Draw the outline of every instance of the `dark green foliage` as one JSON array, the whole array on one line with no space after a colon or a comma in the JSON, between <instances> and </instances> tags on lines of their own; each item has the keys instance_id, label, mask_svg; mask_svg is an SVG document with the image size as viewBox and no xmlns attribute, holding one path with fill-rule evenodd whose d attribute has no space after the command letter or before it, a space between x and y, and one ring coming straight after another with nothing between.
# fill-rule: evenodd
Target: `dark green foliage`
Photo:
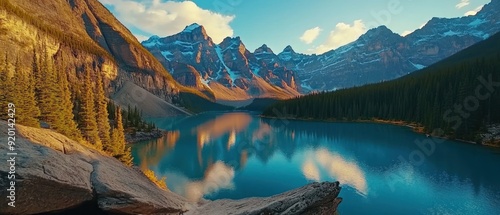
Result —
<instances>
[{"instance_id":1,"label":"dark green foliage","mask_svg":"<svg viewBox=\"0 0 500 215\"><path fill-rule=\"evenodd\" d=\"M150 123L144 120L143 121L143 116L142 112L137 109L137 107L132 108L128 106L126 111L122 110L123 118L123 123L124 129L128 131L133 134L138 131L145 132L150 132L156 128L156 126L154 123ZM112 121L116 121L116 105L112 102L108 102L108 109L110 117L109 119Z\"/></svg>"},{"instance_id":2,"label":"dark green foliage","mask_svg":"<svg viewBox=\"0 0 500 215\"><path fill-rule=\"evenodd\" d=\"M318 93L278 103L266 109L262 115L277 117L289 117L307 119L336 120L369 120L376 119L412 122L425 126L426 133L443 129L445 134L452 137L470 140L476 140L478 131L487 124L500 122L500 115L498 109L500 105L500 66L500 33L489 39L471 47L441 62L422 70L397 80L331 92ZM494 81L497 86L493 87L486 87L484 82Z\"/></svg>"},{"instance_id":3,"label":"dark green foliage","mask_svg":"<svg viewBox=\"0 0 500 215\"><path fill-rule=\"evenodd\" d=\"M114 121L116 117L116 108L117 108L113 101L109 100L108 100L107 104L108 118L110 121Z\"/></svg>"}]
</instances>

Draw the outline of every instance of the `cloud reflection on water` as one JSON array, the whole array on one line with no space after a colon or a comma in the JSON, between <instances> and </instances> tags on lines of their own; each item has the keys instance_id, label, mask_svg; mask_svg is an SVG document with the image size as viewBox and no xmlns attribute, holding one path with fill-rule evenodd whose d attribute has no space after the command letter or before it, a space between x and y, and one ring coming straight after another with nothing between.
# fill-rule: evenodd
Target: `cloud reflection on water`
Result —
<instances>
[{"instance_id":1,"label":"cloud reflection on water","mask_svg":"<svg viewBox=\"0 0 500 215\"><path fill-rule=\"evenodd\" d=\"M342 185L346 185L354 188L363 195L367 195L367 183L365 174L361 168L354 162L350 162L338 154L334 154L326 149L322 148L311 152L307 153L307 157L303 164L301 169L302 173L306 179L314 181L333 180L339 181ZM321 170L323 170L331 177L327 179L321 178Z\"/></svg>"},{"instance_id":2,"label":"cloud reflection on water","mask_svg":"<svg viewBox=\"0 0 500 215\"><path fill-rule=\"evenodd\" d=\"M318 183L321 179L320 176L320 172L318 168L315 164L313 160L314 159L308 158L304 163L302 167L302 171L305 177L309 180L317 181Z\"/></svg>"},{"instance_id":3,"label":"cloud reflection on water","mask_svg":"<svg viewBox=\"0 0 500 215\"><path fill-rule=\"evenodd\" d=\"M196 201L200 200L203 196L212 194L224 189L234 189L234 185L233 181L235 173L234 169L228 166L222 162L217 162L209 167L206 172L204 177L202 180L189 182L185 185L185 196L188 200L192 201Z\"/></svg>"}]
</instances>

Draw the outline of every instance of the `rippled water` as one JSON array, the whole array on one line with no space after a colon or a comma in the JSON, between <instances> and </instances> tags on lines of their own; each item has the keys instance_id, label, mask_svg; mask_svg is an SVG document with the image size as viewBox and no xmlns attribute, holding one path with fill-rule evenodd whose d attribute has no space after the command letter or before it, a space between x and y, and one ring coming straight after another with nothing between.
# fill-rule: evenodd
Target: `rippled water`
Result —
<instances>
[{"instance_id":1,"label":"rippled water","mask_svg":"<svg viewBox=\"0 0 500 215\"><path fill-rule=\"evenodd\" d=\"M464 143L427 138L413 132L408 128L389 125L362 123L330 123L264 119L248 113L208 113L191 117L181 118L152 119L159 127L168 131L164 137L157 140L135 144L132 149L135 163L142 168L150 168L160 177L165 176L169 189L192 200L229 198L234 199L261 196L269 196L290 190L315 181L340 181L342 188L340 196L344 199L339 208L340 214L500 214L500 151L493 149Z\"/></svg>"}]
</instances>

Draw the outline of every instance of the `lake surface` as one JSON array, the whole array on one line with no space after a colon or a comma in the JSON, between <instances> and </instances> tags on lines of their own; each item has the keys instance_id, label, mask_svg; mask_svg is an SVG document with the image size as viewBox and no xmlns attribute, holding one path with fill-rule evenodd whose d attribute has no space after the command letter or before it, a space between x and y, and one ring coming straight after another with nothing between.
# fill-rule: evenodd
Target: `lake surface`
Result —
<instances>
[{"instance_id":1,"label":"lake surface","mask_svg":"<svg viewBox=\"0 0 500 215\"><path fill-rule=\"evenodd\" d=\"M157 140L135 144L132 149L134 161L139 167L152 169L159 177L165 176L169 189L192 200L205 199L239 199L248 197L269 196L297 188L315 181L340 181L342 188L340 195L344 200L339 207L339 214L500 214L500 151L493 149L464 143L430 138L415 133L409 128L390 125L363 123L335 123L264 119L248 113L208 113L195 116L182 118L152 119L159 127L168 131L164 137Z\"/></svg>"}]
</instances>

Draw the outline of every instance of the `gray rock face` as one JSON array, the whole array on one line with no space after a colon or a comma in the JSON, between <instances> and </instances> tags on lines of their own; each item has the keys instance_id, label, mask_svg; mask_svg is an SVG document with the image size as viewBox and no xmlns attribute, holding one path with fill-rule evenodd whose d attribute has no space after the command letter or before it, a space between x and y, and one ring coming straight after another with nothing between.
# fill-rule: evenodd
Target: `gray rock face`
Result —
<instances>
[{"instance_id":1,"label":"gray rock face","mask_svg":"<svg viewBox=\"0 0 500 215\"><path fill-rule=\"evenodd\" d=\"M341 200L338 196L340 189L338 182L334 183L327 182L311 184L282 194L266 198L252 198L240 200L222 200L193 203L174 193L160 189L137 169L127 167L115 159L83 146L62 135L49 130L26 127L17 125L16 149L18 153L16 157L16 192L15 207L3 207L7 204L8 198L0 198L0 214L30 214L50 212L61 212L92 209L102 212L114 214L199 214L207 215L238 214L333 214ZM10 168L6 165L0 165L0 186L5 187L11 182L6 178ZM7 139L7 125L5 121L0 121L0 138ZM0 153L0 159L5 160L9 159L6 153ZM0 151L8 151L6 144L0 144ZM1 189L0 194L7 197L6 189Z\"/></svg>"},{"instance_id":2,"label":"gray rock face","mask_svg":"<svg viewBox=\"0 0 500 215\"><path fill-rule=\"evenodd\" d=\"M15 156L16 190L15 208L7 207L7 198L8 194L6 189L1 189L0 208L0 214L29 214L53 211L74 207L93 199L92 185L90 181L92 166L81 157L63 156L64 147L59 144L53 146L61 151L59 151L46 147L32 144L31 142L23 138L18 137L15 142L17 155ZM0 173L1 177L0 186L6 188L10 182L7 178L8 172L10 171L8 165L0 165ZM7 126L4 121L0 121L1 133L0 135L2 139L7 139ZM8 151L7 144L0 144L0 151L4 152ZM0 158L4 161L11 158L5 153L1 153ZM49 139L61 138L64 136L55 134Z\"/></svg>"},{"instance_id":3,"label":"gray rock face","mask_svg":"<svg viewBox=\"0 0 500 215\"><path fill-rule=\"evenodd\" d=\"M167 117L183 115L191 115L184 110L160 98L146 90L140 87L129 81L123 83L123 85L120 90L115 93L111 98L119 105L123 107L136 107L143 112L144 116L149 117Z\"/></svg>"},{"instance_id":4,"label":"gray rock face","mask_svg":"<svg viewBox=\"0 0 500 215\"><path fill-rule=\"evenodd\" d=\"M153 36L141 44L150 51L163 65L173 76L177 81L187 86L194 86L201 90L200 79L207 83L216 82L224 86L230 90L247 90L253 87L251 82L254 76L259 76L272 87L277 86L287 90L298 90L294 72L286 69L279 61L278 57L265 45L252 53L247 49L242 41L239 37L232 38L228 37L223 40L220 44L215 44L207 34L203 26L195 24L186 27L181 33L163 38ZM178 66L182 64L192 66L187 75L185 69ZM266 92L252 96L257 97L262 96Z\"/></svg>"},{"instance_id":5,"label":"gray rock face","mask_svg":"<svg viewBox=\"0 0 500 215\"><path fill-rule=\"evenodd\" d=\"M103 209L104 211L116 213L141 214L156 214L160 213L171 214L179 214L187 210L188 203L182 198L170 192L160 190L140 172L140 170L125 167L114 158L106 157L100 157L98 160L92 161L93 169L91 180L96 196L99 208Z\"/></svg>"}]
</instances>

